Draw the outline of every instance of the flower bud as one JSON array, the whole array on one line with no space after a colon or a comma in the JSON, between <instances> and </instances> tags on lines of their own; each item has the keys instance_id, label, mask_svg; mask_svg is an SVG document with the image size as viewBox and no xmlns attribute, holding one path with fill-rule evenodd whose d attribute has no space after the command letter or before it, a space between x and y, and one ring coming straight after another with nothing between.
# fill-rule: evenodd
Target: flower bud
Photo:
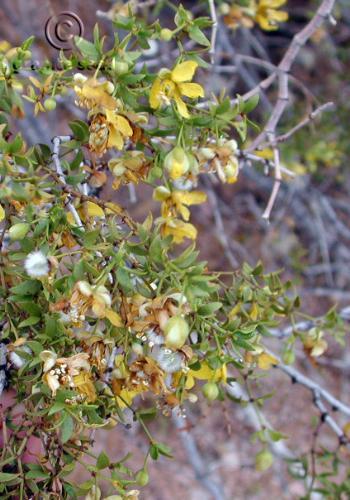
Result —
<instances>
[{"instance_id":1,"label":"flower bud","mask_svg":"<svg viewBox=\"0 0 350 500\"><path fill-rule=\"evenodd\" d=\"M83 84L87 81L87 77L84 75L80 73L76 73L73 77L74 82L78 84Z\"/></svg>"},{"instance_id":2,"label":"flower bud","mask_svg":"<svg viewBox=\"0 0 350 500\"><path fill-rule=\"evenodd\" d=\"M220 14L224 15L228 15L230 11L230 5L227 3L225 2L220 5L219 10Z\"/></svg>"},{"instance_id":3,"label":"flower bud","mask_svg":"<svg viewBox=\"0 0 350 500\"><path fill-rule=\"evenodd\" d=\"M11 240L20 240L24 238L27 234L30 229L30 224L26 223L18 223L16 224L15 224L9 228L9 235Z\"/></svg>"},{"instance_id":4,"label":"flower bud","mask_svg":"<svg viewBox=\"0 0 350 500\"><path fill-rule=\"evenodd\" d=\"M273 457L271 453L271 452L266 449L262 449L256 456L255 459L255 467L257 471L262 472L270 468L273 463Z\"/></svg>"},{"instance_id":5,"label":"flower bud","mask_svg":"<svg viewBox=\"0 0 350 500\"><path fill-rule=\"evenodd\" d=\"M100 500L101 498L101 491L99 487L94 485L93 485L89 491L85 498L85 500Z\"/></svg>"},{"instance_id":6,"label":"flower bud","mask_svg":"<svg viewBox=\"0 0 350 500\"><path fill-rule=\"evenodd\" d=\"M239 167L237 159L233 157L230 157L230 158L224 169L225 174L227 183L232 183L236 182L238 174Z\"/></svg>"},{"instance_id":7,"label":"flower bud","mask_svg":"<svg viewBox=\"0 0 350 500\"><path fill-rule=\"evenodd\" d=\"M51 111L55 109L56 107L56 102L54 98L47 98L44 102L44 107L47 111Z\"/></svg>"},{"instance_id":8,"label":"flower bud","mask_svg":"<svg viewBox=\"0 0 350 500\"><path fill-rule=\"evenodd\" d=\"M141 356L144 354L143 346L139 343L135 342L132 345L132 350L136 355Z\"/></svg>"},{"instance_id":9,"label":"flower bud","mask_svg":"<svg viewBox=\"0 0 350 500\"><path fill-rule=\"evenodd\" d=\"M291 350L287 350L283 355L283 362L288 365L290 365L294 363L295 359L295 353Z\"/></svg>"},{"instance_id":10,"label":"flower bud","mask_svg":"<svg viewBox=\"0 0 350 500\"><path fill-rule=\"evenodd\" d=\"M173 32L170 29L166 28L162 28L160 32L160 39L167 42L171 40L173 36Z\"/></svg>"},{"instance_id":11,"label":"flower bud","mask_svg":"<svg viewBox=\"0 0 350 500\"><path fill-rule=\"evenodd\" d=\"M108 80L105 84L105 88L108 94L112 94L114 91L115 87L113 83L109 81Z\"/></svg>"},{"instance_id":12,"label":"flower bud","mask_svg":"<svg viewBox=\"0 0 350 500\"><path fill-rule=\"evenodd\" d=\"M167 154L165 158L164 165L165 169L169 171L170 176L172 179L176 179L182 176L189 170L190 166L190 161L186 153L182 147L177 146Z\"/></svg>"},{"instance_id":13,"label":"flower bud","mask_svg":"<svg viewBox=\"0 0 350 500\"><path fill-rule=\"evenodd\" d=\"M218 397L219 393L219 390L217 384L214 382L208 382L202 387L202 391L204 395L209 401L213 401L214 400Z\"/></svg>"},{"instance_id":14,"label":"flower bud","mask_svg":"<svg viewBox=\"0 0 350 500\"><path fill-rule=\"evenodd\" d=\"M92 294L92 288L90 284L86 281L79 281L76 285L80 293L86 297L90 297Z\"/></svg>"},{"instance_id":15,"label":"flower bud","mask_svg":"<svg viewBox=\"0 0 350 500\"><path fill-rule=\"evenodd\" d=\"M179 316L174 316L169 319L165 325L164 329L165 339L165 345L170 348L174 349L178 349L182 347L185 343L189 334L189 326L185 319Z\"/></svg>"},{"instance_id":16,"label":"flower bud","mask_svg":"<svg viewBox=\"0 0 350 500\"><path fill-rule=\"evenodd\" d=\"M118 60L117 58L114 58L111 63L112 70L118 75L122 75L128 72L129 68L129 66L127 62Z\"/></svg>"},{"instance_id":17,"label":"flower bud","mask_svg":"<svg viewBox=\"0 0 350 500\"><path fill-rule=\"evenodd\" d=\"M199 151L200 155L204 157L204 159L208 160L212 160L215 156L216 154L214 150L210 148L204 147L202 148L200 148Z\"/></svg>"},{"instance_id":18,"label":"flower bud","mask_svg":"<svg viewBox=\"0 0 350 500\"><path fill-rule=\"evenodd\" d=\"M167 187L163 186L158 186L153 192L153 199L160 202L165 200L168 199L171 194L171 192Z\"/></svg>"},{"instance_id":19,"label":"flower bud","mask_svg":"<svg viewBox=\"0 0 350 500\"><path fill-rule=\"evenodd\" d=\"M142 469L138 471L136 475L136 483L142 487L147 485L149 481L149 476L148 472L144 469Z\"/></svg>"},{"instance_id":20,"label":"flower bud","mask_svg":"<svg viewBox=\"0 0 350 500\"><path fill-rule=\"evenodd\" d=\"M230 148L232 152L236 152L238 148L238 145L236 140L232 139L226 142L226 146Z\"/></svg>"}]
</instances>

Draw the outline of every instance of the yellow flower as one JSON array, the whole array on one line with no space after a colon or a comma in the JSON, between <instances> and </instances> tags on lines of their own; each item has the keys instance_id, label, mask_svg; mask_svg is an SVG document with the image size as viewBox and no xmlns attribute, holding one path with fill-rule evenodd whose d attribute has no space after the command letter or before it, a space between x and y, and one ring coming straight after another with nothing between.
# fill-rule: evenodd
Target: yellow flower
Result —
<instances>
[{"instance_id":1,"label":"yellow flower","mask_svg":"<svg viewBox=\"0 0 350 500\"><path fill-rule=\"evenodd\" d=\"M171 150L166 156L164 161L164 165L165 169L169 172L170 177L174 180L178 179L186 173L187 173L190 168L190 157L186 153L182 147L177 146Z\"/></svg>"},{"instance_id":2,"label":"yellow flower","mask_svg":"<svg viewBox=\"0 0 350 500\"><path fill-rule=\"evenodd\" d=\"M327 341L323 339L324 333L323 331L320 331L313 327L303 339L303 344L305 349L309 352L310 356L314 357L318 357L322 355L326 351L328 347Z\"/></svg>"},{"instance_id":3,"label":"yellow flower","mask_svg":"<svg viewBox=\"0 0 350 500\"><path fill-rule=\"evenodd\" d=\"M89 355L86 353L81 353L68 357L57 358L57 354L55 352L46 350L40 353L40 358L44 364L43 365L43 369L44 373L43 378L44 382L48 385L52 392L52 396L56 395L57 389L61 386L69 385L70 387L75 388L90 401L96 400L95 388L91 379L90 370Z\"/></svg>"},{"instance_id":4,"label":"yellow flower","mask_svg":"<svg viewBox=\"0 0 350 500\"><path fill-rule=\"evenodd\" d=\"M91 374L87 372L82 372L77 375L73 376L73 382L74 386L81 395L85 397L85 401L89 402L93 402L97 399L96 390L94 384L91 377Z\"/></svg>"},{"instance_id":5,"label":"yellow flower","mask_svg":"<svg viewBox=\"0 0 350 500\"><path fill-rule=\"evenodd\" d=\"M74 75L74 81L75 83L74 90L77 96L76 104L81 107L84 107L91 110L96 107L102 107L105 109L114 110L117 106L117 102L115 98L110 95L114 90L114 85L108 81L100 82L94 78L89 79L85 76L79 73Z\"/></svg>"},{"instance_id":6,"label":"yellow flower","mask_svg":"<svg viewBox=\"0 0 350 500\"><path fill-rule=\"evenodd\" d=\"M161 219L163 222L161 226L161 232L164 237L171 235L173 238L174 243L178 244L182 242L186 237L190 239L195 240L197 236L197 230L192 224L183 222L182 220L174 218L164 218L166 219Z\"/></svg>"},{"instance_id":7,"label":"yellow flower","mask_svg":"<svg viewBox=\"0 0 350 500\"><path fill-rule=\"evenodd\" d=\"M164 218L175 216L179 213L185 221L188 221L190 216L190 211L186 206L204 203L208 197L204 192L196 191L191 192L178 190L172 192L163 186L161 186L156 188L153 194L154 200L162 202L161 213Z\"/></svg>"},{"instance_id":8,"label":"yellow flower","mask_svg":"<svg viewBox=\"0 0 350 500\"><path fill-rule=\"evenodd\" d=\"M90 128L89 146L91 151L101 156L105 152L107 148L111 148L115 147L119 150L123 149L125 138L133 136L133 131L128 120L123 116L114 111L109 109L99 110L96 114L92 114L92 118Z\"/></svg>"},{"instance_id":9,"label":"yellow flower","mask_svg":"<svg viewBox=\"0 0 350 500\"><path fill-rule=\"evenodd\" d=\"M258 367L263 370L268 370L272 368L274 366L278 364L278 360L273 356L265 352L262 352L258 357Z\"/></svg>"},{"instance_id":10,"label":"yellow flower","mask_svg":"<svg viewBox=\"0 0 350 500\"><path fill-rule=\"evenodd\" d=\"M213 382L221 382L226 383L227 377L227 368L225 364L222 367L215 370L210 367L206 362L202 362L200 370L191 370L188 372L185 386L188 390L192 388L195 384L195 379L201 380L205 380Z\"/></svg>"},{"instance_id":11,"label":"yellow flower","mask_svg":"<svg viewBox=\"0 0 350 500\"><path fill-rule=\"evenodd\" d=\"M189 118L190 116L186 104L182 99L182 95L191 98L195 98L204 97L204 91L201 85L194 83L190 83L193 77L198 65L195 61L185 61L185 62L177 64L172 71L166 70L161 70L152 87L150 92L150 96L149 100L151 108L158 109L162 104L169 105L173 99L174 100L179 114L184 118Z\"/></svg>"},{"instance_id":12,"label":"yellow flower","mask_svg":"<svg viewBox=\"0 0 350 500\"><path fill-rule=\"evenodd\" d=\"M93 286L85 281L79 281L75 285L71 299L70 298L71 313L72 320L77 322L81 320L85 319L85 313L90 309L94 316L100 318L106 317L108 312L110 309L112 301L109 291L103 286Z\"/></svg>"},{"instance_id":13,"label":"yellow flower","mask_svg":"<svg viewBox=\"0 0 350 500\"><path fill-rule=\"evenodd\" d=\"M108 166L115 178L112 185L113 189L118 189L123 184L133 183L136 184L142 179L146 178L148 174L150 163L142 151L130 151L121 157L112 159L108 162Z\"/></svg>"},{"instance_id":14,"label":"yellow flower","mask_svg":"<svg viewBox=\"0 0 350 500\"><path fill-rule=\"evenodd\" d=\"M3 219L4 220L6 213L5 215L5 211L1 205L0 206L0 223Z\"/></svg>"},{"instance_id":15,"label":"yellow flower","mask_svg":"<svg viewBox=\"0 0 350 500\"><path fill-rule=\"evenodd\" d=\"M254 22L252 18L254 14L254 8L245 8L238 6L233 5L229 10L224 17L224 22L229 28L234 29L238 28L239 26L243 26L246 28L251 28L254 26Z\"/></svg>"},{"instance_id":16,"label":"yellow flower","mask_svg":"<svg viewBox=\"0 0 350 500\"><path fill-rule=\"evenodd\" d=\"M276 10L285 4L287 0L259 0L257 11L255 17L256 22L260 25L261 29L265 30L270 31L278 29L278 23L288 21L288 14L287 12Z\"/></svg>"}]
</instances>

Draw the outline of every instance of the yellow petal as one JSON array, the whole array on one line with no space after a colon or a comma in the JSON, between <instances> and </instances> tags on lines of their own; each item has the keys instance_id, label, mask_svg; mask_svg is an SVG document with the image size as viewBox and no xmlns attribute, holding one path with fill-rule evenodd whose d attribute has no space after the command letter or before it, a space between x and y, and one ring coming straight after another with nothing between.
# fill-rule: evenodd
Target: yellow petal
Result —
<instances>
[{"instance_id":1,"label":"yellow petal","mask_svg":"<svg viewBox=\"0 0 350 500\"><path fill-rule=\"evenodd\" d=\"M119 314L114 311L110 309L109 309L105 312L105 316L114 326L118 327L122 327L123 325L123 324L122 320Z\"/></svg>"},{"instance_id":2,"label":"yellow petal","mask_svg":"<svg viewBox=\"0 0 350 500\"><path fill-rule=\"evenodd\" d=\"M264 352L258 356L258 365L260 369L265 370L269 370L273 366L278 364L278 360L273 356L267 353Z\"/></svg>"},{"instance_id":3,"label":"yellow petal","mask_svg":"<svg viewBox=\"0 0 350 500\"><path fill-rule=\"evenodd\" d=\"M211 368L206 362L202 362L200 369L196 371L194 370L190 370L190 374L195 378L201 380L209 380L215 382L226 382L227 374L227 369L225 364L220 368L215 370Z\"/></svg>"},{"instance_id":4,"label":"yellow petal","mask_svg":"<svg viewBox=\"0 0 350 500\"><path fill-rule=\"evenodd\" d=\"M177 191L173 193L173 197L176 203L182 203L186 205L191 205L204 203L207 199L207 197L206 193L199 191L194 191L190 192L184 191Z\"/></svg>"},{"instance_id":5,"label":"yellow petal","mask_svg":"<svg viewBox=\"0 0 350 500\"><path fill-rule=\"evenodd\" d=\"M184 118L190 118L190 114L189 113L186 105L184 101L182 100L180 95L178 91L177 90L174 94L174 98L176 103L177 109L180 115Z\"/></svg>"},{"instance_id":6,"label":"yellow petal","mask_svg":"<svg viewBox=\"0 0 350 500\"><path fill-rule=\"evenodd\" d=\"M259 7L276 8L278 8L286 4L287 0L260 0Z\"/></svg>"},{"instance_id":7,"label":"yellow petal","mask_svg":"<svg viewBox=\"0 0 350 500\"><path fill-rule=\"evenodd\" d=\"M115 127L111 127L110 130L107 146L110 148L116 147L115 148L122 151L124 144L123 138L121 134Z\"/></svg>"},{"instance_id":8,"label":"yellow petal","mask_svg":"<svg viewBox=\"0 0 350 500\"><path fill-rule=\"evenodd\" d=\"M345 435L349 440L350 438L350 422L348 422L344 425L343 430L343 431Z\"/></svg>"},{"instance_id":9,"label":"yellow petal","mask_svg":"<svg viewBox=\"0 0 350 500\"><path fill-rule=\"evenodd\" d=\"M91 308L96 317L101 318L105 317L106 309L106 305L104 301L99 299L95 297Z\"/></svg>"},{"instance_id":10,"label":"yellow petal","mask_svg":"<svg viewBox=\"0 0 350 500\"><path fill-rule=\"evenodd\" d=\"M93 402L97 399L96 390L94 385L91 379L91 375L87 372L83 372L73 377L74 386L76 387L79 393L85 396L88 402Z\"/></svg>"},{"instance_id":11,"label":"yellow petal","mask_svg":"<svg viewBox=\"0 0 350 500\"><path fill-rule=\"evenodd\" d=\"M88 201L84 203L84 209L86 214L90 217L99 217L104 218L105 216L105 214L102 208L98 205L92 202Z\"/></svg>"},{"instance_id":12,"label":"yellow petal","mask_svg":"<svg viewBox=\"0 0 350 500\"><path fill-rule=\"evenodd\" d=\"M171 78L174 82L179 83L180 83L192 80L193 77L196 70L198 66L198 63L194 61L186 61L184 62L176 65L174 69L172 70L171 74Z\"/></svg>"},{"instance_id":13,"label":"yellow petal","mask_svg":"<svg viewBox=\"0 0 350 500\"><path fill-rule=\"evenodd\" d=\"M186 205L180 204L177 208L182 218L186 221L188 221L190 217L190 211L189 209L184 206Z\"/></svg>"},{"instance_id":14,"label":"yellow petal","mask_svg":"<svg viewBox=\"0 0 350 500\"><path fill-rule=\"evenodd\" d=\"M104 108L114 110L117 106L117 101L112 97L100 86L92 87L94 86L85 83L81 91L77 93L84 98L89 100L94 101L95 105L103 106Z\"/></svg>"},{"instance_id":15,"label":"yellow petal","mask_svg":"<svg viewBox=\"0 0 350 500\"><path fill-rule=\"evenodd\" d=\"M129 137L133 135L133 131L127 119L120 115L116 115L113 124L118 131L123 135Z\"/></svg>"},{"instance_id":16,"label":"yellow petal","mask_svg":"<svg viewBox=\"0 0 350 500\"><path fill-rule=\"evenodd\" d=\"M322 355L327 349L328 348L328 344L325 340L321 339L319 339L314 345L312 348L310 355L313 357L318 357Z\"/></svg>"},{"instance_id":17,"label":"yellow petal","mask_svg":"<svg viewBox=\"0 0 350 500\"><path fill-rule=\"evenodd\" d=\"M162 81L160 78L157 78L153 84L150 92L149 101L150 105L152 109L156 109L160 107L161 101L160 95L161 91Z\"/></svg>"},{"instance_id":18,"label":"yellow petal","mask_svg":"<svg viewBox=\"0 0 350 500\"><path fill-rule=\"evenodd\" d=\"M140 392L141 391L133 391L125 389L122 389L119 395L119 398L117 395L118 406L121 408L125 408L129 405L130 406L131 405L133 400Z\"/></svg>"},{"instance_id":19,"label":"yellow petal","mask_svg":"<svg viewBox=\"0 0 350 500\"><path fill-rule=\"evenodd\" d=\"M180 83L179 85L178 83L178 88L181 94L187 97L191 98L195 98L204 97L204 90L202 86L196 83Z\"/></svg>"},{"instance_id":20,"label":"yellow petal","mask_svg":"<svg viewBox=\"0 0 350 500\"><path fill-rule=\"evenodd\" d=\"M185 383L185 387L188 391L189 390L195 385L195 380L192 374L193 373L192 369L187 375L186 381Z\"/></svg>"},{"instance_id":21,"label":"yellow petal","mask_svg":"<svg viewBox=\"0 0 350 500\"><path fill-rule=\"evenodd\" d=\"M0 223L3 219L4 221L5 215L5 211L1 205L0 206Z\"/></svg>"},{"instance_id":22,"label":"yellow petal","mask_svg":"<svg viewBox=\"0 0 350 500\"><path fill-rule=\"evenodd\" d=\"M170 235L173 236L174 243L180 243L186 238L190 239L195 240L197 236L197 230L192 224L184 222L178 219L173 220L169 221L164 225L162 232L163 231L164 236Z\"/></svg>"}]
</instances>

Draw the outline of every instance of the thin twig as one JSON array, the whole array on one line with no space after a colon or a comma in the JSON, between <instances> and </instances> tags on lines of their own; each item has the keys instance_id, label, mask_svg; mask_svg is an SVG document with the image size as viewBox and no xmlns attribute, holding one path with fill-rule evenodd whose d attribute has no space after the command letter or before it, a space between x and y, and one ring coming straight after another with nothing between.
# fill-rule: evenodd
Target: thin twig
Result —
<instances>
[{"instance_id":1,"label":"thin twig","mask_svg":"<svg viewBox=\"0 0 350 500\"><path fill-rule=\"evenodd\" d=\"M212 21L211 44L209 52L211 57L211 63L214 64L215 62L215 53L216 41L218 26L216 10L214 0L208 0L211 17Z\"/></svg>"},{"instance_id":2,"label":"thin twig","mask_svg":"<svg viewBox=\"0 0 350 500\"><path fill-rule=\"evenodd\" d=\"M287 51L278 66L278 97L272 113L266 125L263 130L250 145L250 150L256 150L265 139L265 138L272 134L275 134L276 128L285 110L289 101L288 74L301 49L323 23L330 15L336 0L323 0L315 14L309 22L299 33L295 35Z\"/></svg>"},{"instance_id":3,"label":"thin twig","mask_svg":"<svg viewBox=\"0 0 350 500\"><path fill-rule=\"evenodd\" d=\"M193 437L184 425L184 421L174 410L172 417L176 427L179 431L179 435L189 461L195 473L196 478L211 494L214 500L224 500L225 498L221 485L218 484L210 478L210 473L197 447L197 445Z\"/></svg>"}]
</instances>

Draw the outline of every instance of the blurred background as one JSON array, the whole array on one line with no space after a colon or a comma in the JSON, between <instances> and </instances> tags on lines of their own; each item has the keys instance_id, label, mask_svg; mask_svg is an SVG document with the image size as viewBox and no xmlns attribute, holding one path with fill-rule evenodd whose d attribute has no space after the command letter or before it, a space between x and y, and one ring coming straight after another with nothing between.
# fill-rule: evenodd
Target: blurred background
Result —
<instances>
[{"instance_id":1,"label":"blurred background","mask_svg":"<svg viewBox=\"0 0 350 500\"><path fill-rule=\"evenodd\" d=\"M231 270L246 262L253 265L261 259L267 271L283 269L283 278L291 279L302 300L302 310L311 315L322 315L333 305L340 309L350 305L350 178L349 173L350 71L350 7L348 0L337 1L334 13L336 24L326 23L302 50L293 68L290 103L279 132L287 131L320 104L333 100L335 107L301 130L282 146L282 163L297 175L283 183L269 225L261 217L272 189L273 179L258 165L244 166L235 185L206 184L201 187L208 192L208 202L192 210L193 222L199 230L198 244L202 257L212 270ZM172 447L175 459L160 459L149 466L151 482L139 496L146 500L204 500L214 498L240 499L299 498L303 493L302 482L289 476L286 462L277 458L269 470L261 474L254 469L254 454L260 447L250 439L254 429L254 416L231 400L209 406L201 400L194 410L188 409L188 416L184 420L165 418L149 426L156 437ZM230 96L244 93L257 85L272 70L251 61L264 60L272 66L278 63L294 36L310 18L320 2L289 0L283 8L289 12L289 21L273 32L240 28L234 32L222 23L218 31L216 65L208 71L200 70L197 77L205 84L208 95L225 89ZM85 37L91 41L93 25L98 22L108 45L113 39L113 14L123 7L123 2L88 0L0 0L0 40L8 40L14 47L31 35L35 35L34 53L36 61L55 60L59 54L45 40L44 29L47 18L66 10L78 14L85 27ZM291 451L309 456L313 448L313 419L317 413L310 393L298 385L291 385L290 379L274 369L261 383L261 393L276 392L264 405L264 414L274 427L288 436L286 444ZM346 403L350 403L350 352L347 338L343 347L330 339L328 351L316 362L310 362L300 346L295 365ZM73 105L72 97L58 103L57 113L47 113L38 120L29 115L18 124L28 143L49 142L54 135L69 133L67 122L74 118L85 119L85 114ZM133 468L140 468L148 446L143 433L134 423L129 430L121 426L112 431L98 431L95 437L96 450L106 449L111 458L119 459L131 451L132 456L127 463ZM133 194L125 186L115 193L108 182L100 194L103 198L116 201L127 208L137 221L142 221L150 210L156 213L158 208L152 201L149 189L142 184ZM172 62L177 56L171 44L152 44L142 57L157 69L160 60ZM259 123L265 122L277 97L276 87L271 87L268 93L262 94L260 103L252 118ZM206 1L182 2L197 15L208 15ZM336 438L325 429L320 446L331 449L337 445ZM165 10L161 18L163 26L173 28L173 13ZM223 496L208 487L207 478L221 485ZM150 7L142 9L141 15L153 18L152 1ZM277 346L277 339L271 345Z\"/></svg>"}]
</instances>

